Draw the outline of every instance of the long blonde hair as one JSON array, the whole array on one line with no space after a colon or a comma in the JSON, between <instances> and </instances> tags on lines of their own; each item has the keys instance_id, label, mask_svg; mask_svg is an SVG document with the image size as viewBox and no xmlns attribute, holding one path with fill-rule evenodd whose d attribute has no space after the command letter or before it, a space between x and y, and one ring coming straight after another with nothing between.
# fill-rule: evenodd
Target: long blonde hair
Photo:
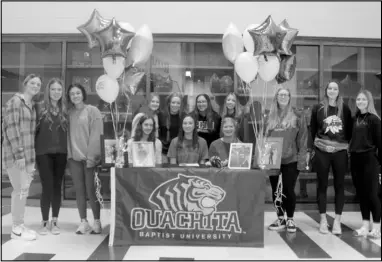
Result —
<instances>
[{"instance_id":1,"label":"long blonde hair","mask_svg":"<svg viewBox=\"0 0 382 262\"><path fill-rule=\"evenodd\" d=\"M380 117L377 112L375 108L374 101L373 97L371 92L367 90L362 90L360 91L359 91L356 97L357 98L360 94L364 94L366 97L368 101L368 104L366 109L368 113L370 113L376 115L380 120ZM357 106L356 110L356 114L359 114L360 112L359 108Z\"/></svg>"},{"instance_id":2,"label":"long blonde hair","mask_svg":"<svg viewBox=\"0 0 382 262\"><path fill-rule=\"evenodd\" d=\"M327 117L327 114L329 106L329 98L327 94L327 90L331 82L332 83L336 83L339 89L340 89L340 84L338 81L334 80L330 80L327 84L324 91L324 97L322 101L321 102L322 107L319 109L323 108L325 117ZM339 93L336 100L336 105L338 109L337 114L338 117L341 118L343 109L343 104L344 104L342 96Z\"/></svg>"},{"instance_id":3,"label":"long blonde hair","mask_svg":"<svg viewBox=\"0 0 382 262\"><path fill-rule=\"evenodd\" d=\"M296 123L297 117L295 114L291 105L291 93L289 89L284 87L280 87L276 92L272 101L272 102L268 119L267 123L266 134L271 130L275 129L280 124L283 128L296 127ZM279 106L277 98L278 98L278 95L281 90L286 90L289 94L289 100L288 104L284 110L282 110Z\"/></svg>"},{"instance_id":4,"label":"long blonde hair","mask_svg":"<svg viewBox=\"0 0 382 262\"><path fill-rule=\"evenodd\" d=\"M39 111L39 124L43 117L45 117L51 124L50 129L53 123L53 122L51 114L52 105L50 95L50 87L55 83L59 84L62 88L62 95L60 99L58 100L57 105L59 110L58 114L60 122L61 127L65 130L66 130L68 125L67 110L66 97L65 92L65 88L61 79L57 78L54 78L50 79L44 91L44 99L42 108Z\"/></svg>"},{"instance_id":5,"label":"long blonde hair","mask_svg":"<svg viewBox=\"0 0 382 262\"><path fill-rule=\"evenodd\" d=\"M228 97L231 96L235 99L235 109L234 107L235 113L234 118L238 119L242 114L242 111L239 105L239 103L237 97L235 93L231 92L225 97L224 104L222 109L221 116L223 118L228 115L227 103Z\"/></svg>"}]
</instances>

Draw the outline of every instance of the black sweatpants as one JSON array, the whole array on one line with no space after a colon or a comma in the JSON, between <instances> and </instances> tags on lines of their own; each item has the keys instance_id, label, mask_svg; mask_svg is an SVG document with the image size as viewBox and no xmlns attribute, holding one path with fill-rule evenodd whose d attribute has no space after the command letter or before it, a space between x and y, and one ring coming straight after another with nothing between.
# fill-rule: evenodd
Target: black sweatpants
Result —
<instances>
[{"instance_id":1,"label":"black sweatpants","mask_svg":"<svg viewBox=\"0 0 382 262\"><path fill-rule=\"evenodd\" d=\"M36 161L42 185L42 192L40 201L42 217L44 221L49 220L49 216L50 206L52 207L52 217L58 217L59 212L61 203L61 190L62 180L65 172L67 160L67 154L47 154L43 155L36 155Z\"/></svg>"},{"instance_id":2,"label":"black sweatpants","mask_svg":"<svg viewBox=\"0 0 382 262\"><path fill-rule=\"evenodd\" d=\"M282 203L281 207L287 213L287 217L293 218L295 209L296 203L295 187L298 175L299 175L299 171L297 168L297 162L286 164L282 164L280 168L282 176L283 189L282 192L285 196L282 197ZM273 203L276 198L275 194L277 187L279 176L271 176L269 177L272 190ZM284 216L284 212L279 208L277 210L277 216Z\"/></svg>"},{"instance_id":3,"label":"black sweatpants","mask_svg":"<svg viewBox=\"0 0 382 262\"><path fill-rule=\"evenodd\" d=\"M360 207L363 220L370 220L370 211L372 214L374 223L380 223L381 217L381 202L379 196L380 191L379 176L379 164L375 152L369 151L371 152L357 153L351 153L351 170L353 182L360 200Z\"/></svg>"},{"instance_id":4,"label":"black sweatpants","mask_svg":"<svg viewBox=\"0 0 382 262\"><path fill-rule=\"evenodd\" d=\"M333 153L324 152L316 148L313 162L317 173L317 194L318 206L320 214L326 213L327 196L327 192L329 176L330 167L332 167L334 183L335 197L335 214L341 215L343 210L344 204L344 190L345 176L348 166L348 157L347 150L344 150Z\"/></svg>"}]
</instances>

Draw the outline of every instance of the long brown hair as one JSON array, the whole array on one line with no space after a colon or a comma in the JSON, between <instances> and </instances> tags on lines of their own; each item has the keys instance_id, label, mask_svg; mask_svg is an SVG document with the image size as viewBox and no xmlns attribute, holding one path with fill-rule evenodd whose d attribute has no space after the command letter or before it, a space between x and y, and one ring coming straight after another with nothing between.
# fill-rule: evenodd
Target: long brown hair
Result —
<instances>
[{"instance_id":1,"label":"long brown hair","mask_svg":"<svg viewBox=\"0 0 382 262\"><path fill-rule=\"evenodd\" d=\"M329 106L329 98L327 94L327 90L330 84L333 83L337 84L340 93L340 83L336 80L330 80L327 84L324 91L324 97L322 101L321 102L322 107L319 109L323 108L325 117L327 117L327 114ZM342 116L343 107L344 101L343 103L343 98L339 93L336 100L336 107L338 108L337 115L340 119Z\"/></svg>"},{"instance_id":2,"label":"long brown hair","mask_svg":"<svg viewBox=\"0 0 382 262\"><path fill-rule=\"evenodd\" d=\"M295 114L291 105L291 99L292 99L290 90L289 89L285 87L280 87L276 92L272 101L272 102L268 119L267 124L266 133L267 135L268 131L272 130L277 127L276 126L280 124L283 128L296 127L296 122L297 118ZM282 110L279 106L277 98L278 98L278 95L281 90L286 90L289 94L289 100L288 104L284 110Z\"/></svg>"},{"instance_id":3,"label":"long brown hair","mask_svg":"<svg viewBox=\"0 0 382 262\"><path fill-rule=\"evenodd\" d=\"M221 117L223 118L228 115L227 103L228 97L231 96L235 99L234 118L236 118L237 119L241 117L242 113L242 111L240 107L239 102L235 93L231 92L225 98L223 107L221 113Z\"/></svg>"},{"instance_id":4,"label":"long brown hair","mask_svg":"<svg viewBox=\"0 0 382 262\"><path fill-rule=\"evenodd\" d=\"M366 97L368 101L367 110L367 112L376 115L380 120L380 117L377 112L375 108L374 101L373 97L371 92L367 90L362 90L357 94L356 99L360 94L364 94ZM361 113L357 106L356 111L356 115Z\"/></svg>"},{"instance_id":5,"label":"long brown hair","mask_svg":"<svg viewBox=\"0 0 382 262\"><path fill-rule=\"evenodd\" d=\"M66 97L65 92L65 88L61 79L57 78L54 78L50 79L44 91L44 100L42 104L42 108L39 111L39 125L43 118L44 118L50 122L51 123L49 128L50 130L53 124L52 115L51 111L53 107L52 106L50 95L50 87L55 83L59 84L62 88L62 95L60 99L58 100L57 105L59 110L58 115L60 123L61 128L66 131L68 125L67 110Z\"/></svg>"}]
</instances>

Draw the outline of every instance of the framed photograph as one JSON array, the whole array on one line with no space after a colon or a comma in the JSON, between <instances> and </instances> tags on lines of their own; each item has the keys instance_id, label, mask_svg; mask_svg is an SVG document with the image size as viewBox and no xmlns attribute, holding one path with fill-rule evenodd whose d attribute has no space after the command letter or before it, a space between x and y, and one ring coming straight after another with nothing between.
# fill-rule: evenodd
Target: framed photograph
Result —
<instances>
[{"instance_id":1,"label":"framed photograph","mask_svg":"<svg viewBox=\"0 0 382 262\"><path fill-rule=\"evenodd\" d=\"M155 155L153 142L132 142L132 153L133 167L155 167Z\"/></svg>"},{"instance_id":2,"label":"framed photograph","mask_svg":"<svg viewBox=\"0 0 382 262\"><path fill-rule=\"evenodd\" d=\"M117 152L117 141L114 139L105 139L104 135L101 135L101 160L102 166L109 167L114 166L115 162L116 162Z\"/></svg>"},{"instance_id":3,"label":"framed photograph","mask_svg":"<svg viewBox=\"0 0 382 262\"><path fill-rule=\"evenodd\" d=\"M267 137L265 141L265 148L264 153L259 156L259 165L263 165L265 170L266 169L280 169L282 153L283 145L283 138L281 137Z\"/></svg>"},{"instance_id":4,"label":"framed photograph","mask_svg":"<svg viewBox=\"0 0 382 262\"><path fill-rule=\"evenodd\" d=\"M251 143L231 143L230 148L228 167L230 169L250 169L251 165L252 157L253 144Z\"/></svg>"}]
</instances>

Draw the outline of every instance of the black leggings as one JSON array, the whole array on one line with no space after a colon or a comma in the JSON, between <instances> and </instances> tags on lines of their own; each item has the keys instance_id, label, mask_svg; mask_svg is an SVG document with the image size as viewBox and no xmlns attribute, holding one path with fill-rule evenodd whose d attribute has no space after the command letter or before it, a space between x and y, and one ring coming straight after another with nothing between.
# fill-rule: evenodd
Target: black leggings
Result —
<instances>
[{"instance_id":1,"label":"black leggings","mask_svg":"<svg viewBox=\"0 0 382 262\"><path fill-rule=\"evenodd\" d=\"M379 173L379 164L375 152L365 152L363 153L351 153L351 170L353 182L360 200L360 207L363 220L370 220L370 211L372 214L374 223L380 223L381 217L381 202L379 196L380 187L378 175Z\"/></svg>"},{"instance_id":2,"label":"black leggings","mask_svg":"<svg viewBox=\"0 0 382 262\"><path fill-rule=\"evenodd\" d=\"M40 201L42 217L44 221L48 221L49 217L50 205L52 208L52 217L58 217L59 212L61 203L61 190L62 180L65 172L67 160L67 154L47 154L36 156L36 161L39 173L41 180L42 188L42 192Z\"/></svg>"},{"instance_id":3,"label":"black leggings","mask_svg":"<svg viewBox=\"0 0 382 262\"><path fill-rule=\"evenodd\" d=\"M299 175L299 171L297 168L297 162L286 164L281 164L280 170L282 175L283 191L282 191L285 196L282 197L282 204L281 206L284 211L286 211L288 218L293 218L295 209L296 203L295 187L298 175ZM271 176L269 177L272 190L273 203L275 200L275 194L277 187L279 176ZM278 207L277 212L277 216L284 216L284 212Z\"/></svg>"},{"instance_id":4,"label":"black leggings","mask_svg":"<svg viewBox=\"0 0 382 262\"><path fill-rule=\"evenodd\" d=\"M348 155L346 150L338 151L340 152L330 153L324 152L316 148L315 150L314 163L317 174L318 183L317 184L317 194L318 206L320 214L326 213L327 193L329 175L330 167L332 167L334 181L335 199L335 214L341 215L343 210L344 204L344 197L345 199L344 190L345 176L348 166Z\"/></svg>"}]
</instances>

